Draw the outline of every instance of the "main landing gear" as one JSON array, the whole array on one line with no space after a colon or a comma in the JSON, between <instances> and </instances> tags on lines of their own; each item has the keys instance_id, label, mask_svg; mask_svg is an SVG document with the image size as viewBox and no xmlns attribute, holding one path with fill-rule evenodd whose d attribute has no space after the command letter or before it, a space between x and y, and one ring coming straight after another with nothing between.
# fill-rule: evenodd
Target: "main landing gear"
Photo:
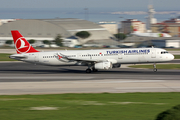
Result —
<instances>
[{"instance_id":1,"label":"main landing gear","mask_svg":"<svg viewBox=\"0 0 180 120\"><path fill-rule=\"evenodd\" d=\"M87 70L86 68L86 73L97 72L98 70L94 68L92 68L92 71L89 67Z\"/></svg>"},{"instance_id":2,"label":"main landing gear","mask_svg":"<svg viewBox=\"0 0 180 120\"><path fill-rule=\"evenodd\" d=\"M92 71L89 67L87 70L86 68L86 73L91 73Z\"/></svg>"},{"instance_id":3,"label":"main landing gear","mask_svg":"<svg viewBox=\"0 0 180 120\"><path fill-rule=\"evenodd\" d=\"M156 63L153 64L154 68L153 71L156 72L157 72Z\"/></svg>"},{"instance_id":4,"label":"main landing gear","mask_svg":"<svg viewBox=\"0 0 180 120\"><path fill-rule=\"evenodd\" d=\"M92 71L95 72L99 71L96 69L94 68L96 67L92 67Z\"/></svg>"},{"instance_id":5,"label":"main landing gear","mask_svg":"<svg viewBox=\"0 0 180 120\"><path fill-rule=\"evenodd\" d=\"M97 72L99 70L95 69L92 69L92 70L88 68L87 70L86 68L86 73Z\"/></svg>"},{"instance_id":6,"label":"main landing gear","mask_svg":"<svg viewBox=\"0 0 180 120\"><path fill-rule=\"evenodd\" d=\"M86 73L97 72L98 70L94 68L96 67L92 66L94 67L90 66L89 64L88 69L86 69ZM90 68L92 67L92 69Z\"/></svg>"}]
</instances>

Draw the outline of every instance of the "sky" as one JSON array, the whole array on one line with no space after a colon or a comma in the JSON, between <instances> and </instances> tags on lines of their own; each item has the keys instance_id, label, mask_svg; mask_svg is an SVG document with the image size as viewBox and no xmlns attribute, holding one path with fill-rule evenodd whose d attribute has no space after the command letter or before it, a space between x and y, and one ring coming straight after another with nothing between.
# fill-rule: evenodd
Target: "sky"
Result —
<instances>
[{"instance_id":1,"label":"sky","mask_svg":"<svg viewBox=\"0 0 180 120\"><path fill-rule=\"evenodd\" d=\"M148 3L149 4L153 4L154 7L156 11L159 10L180 10L179 4L180 6L180 0L0 0L0 8L38 8L42 9L47 8L66 8L70 9L75 8L87 8L91 9L96 8L102 8L106 9L117 8L117 10L128 11L134 11L143 10L147 10Z\"/></svg>"}]
</instances>

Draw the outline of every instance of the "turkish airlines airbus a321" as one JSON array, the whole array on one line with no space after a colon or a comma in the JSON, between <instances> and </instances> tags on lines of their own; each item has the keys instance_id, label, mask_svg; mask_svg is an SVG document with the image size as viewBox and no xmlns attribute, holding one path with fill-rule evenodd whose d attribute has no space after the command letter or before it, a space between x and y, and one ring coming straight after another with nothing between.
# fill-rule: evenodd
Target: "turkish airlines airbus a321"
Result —
<instances>
[{"instance_id":1,"label":"turkish airlines airbus a321","mask_svg":"<svg viewBox=\"0 0 180 120\"><path fill-rule=\"evenodd\" d=\"M156 67L156 63L165 62L170 61L174 59L174 56L166 51L166 50L158 48L138 48L118 49L108 49L88 50L64 50L58 51L42 52L35 50L21 34L16 30L12 30L14 31L11 31L14 41L15 46L17 53L17 54L10 55L10 58L31 63L38 64L56 66L64 66L62 65L73 66L77 65L80 66L89 66L86 70L87 73L95 72L100 69L104 69L106 70L114 68L118 68L123 64L132 64L149 63L153 63L154 65L154 69L152 69L156 72L157 71Z\"/></svg>"}]
</instances>

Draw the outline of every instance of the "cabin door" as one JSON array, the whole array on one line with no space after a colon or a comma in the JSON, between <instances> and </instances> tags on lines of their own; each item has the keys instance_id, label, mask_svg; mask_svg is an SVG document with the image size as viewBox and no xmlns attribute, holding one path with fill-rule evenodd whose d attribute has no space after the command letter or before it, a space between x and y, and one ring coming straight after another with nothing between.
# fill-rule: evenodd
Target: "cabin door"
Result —
<instances>
[{"instance_id":1,"label":"cabin door","mask_svg":"<svg viewBox=\"0 0 180 120\"><path fill-rule=\"evenodd\" d=\"M39 55L40 54L36 53L34 55L34 61L35 63L39 62Z\"/></svg>"},{"instance_id":2,"label":"cabin door","mask_svg":"<svg viewBox=\"0 0 180 120\"><path fill-rule=\"evenodd\" d=\"M118 59L122 59L122 57L123 59L122 54L118 54Z\"/></svg>"},{"instance_id":3,"label":"cabin door","mask_svg":"<svg viewBox=\"0 0 180 120\"><path fill-rule=\"evenodd\" d=\"M156 58L156 50L152 49L151 56L151 58Z\"/></svg>"}]
</instances>

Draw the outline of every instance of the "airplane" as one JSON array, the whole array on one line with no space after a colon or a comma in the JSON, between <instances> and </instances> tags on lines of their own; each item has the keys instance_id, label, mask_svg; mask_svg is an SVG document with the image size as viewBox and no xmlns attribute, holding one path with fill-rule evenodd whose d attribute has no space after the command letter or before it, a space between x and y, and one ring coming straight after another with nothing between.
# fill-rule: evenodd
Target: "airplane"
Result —
<instances>
[{"instance_id":1,"label":"airplane","mask_svg":"<svg viewBox=\"0 0 180 120\"><path fill-rule=\"evenodd\" d=\"M114 68L120 68L122 63L123 64L134 64L149 63L153 63L154 67L153 71L157 72L156 63L166 62L170 61L174 59L174 56L166 51L166 50L159 48L142 48L110 49L86 50L65 50L55 51L45 52L41 52L33 48L28 42L20 33L18 30L13 30L11 31L15 46L17 54L10 55L9 57L17 60L31 63L44 65L55 66L87 66L86 73L96 72L99 70L108 70Z\"/></svg>"},{"instance_id":2,"label":"airplane","mask_svg":"<svg viewBox=\"0 0 180 120\"><path fill-rule=\"evenodd\" d=\"M149 32L145 33L141 33L138 31L136 30L138 29L134 29L134 32L130 34L133 35L141 37L172 37L172 36L166 33L153 33Z\"/></svg>"}]
</instances>

